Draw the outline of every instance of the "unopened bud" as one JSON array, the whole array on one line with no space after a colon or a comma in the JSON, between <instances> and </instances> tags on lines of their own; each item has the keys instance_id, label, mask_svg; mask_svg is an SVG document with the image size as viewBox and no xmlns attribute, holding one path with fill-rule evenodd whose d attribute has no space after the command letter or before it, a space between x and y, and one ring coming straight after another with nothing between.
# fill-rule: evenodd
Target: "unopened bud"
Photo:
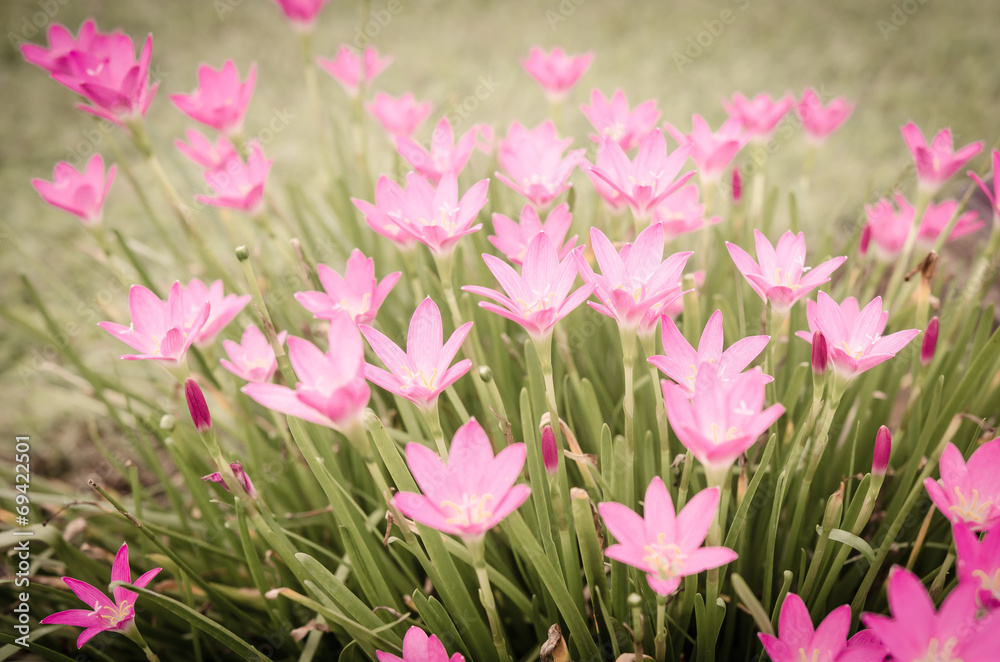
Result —
<instances>
[{"instance_id":1,"label":"unopened bud","mask_svg":"<svg viewBox=\"0 0 1000 662\"><path fill-rule=\"evenodd\" d=\"M872 228L870 224L866 224L861 233L859 244L859 252L862 256L867 254L872 234Z\"/></svg>"},{"instance_id":2,"label":"unopened bud","mask_svg":"<svg viewBox=\"0 0 1000 662\"><path fill-rule=\"evenodd\" d=\"M193 379L189 378L185 381L185 395L191 417L198 432L204 432L212 428L212 424L211 417L208 406L203 393L201 389Z\"/></svg>"},{"instance_id":3,"label":"unopened bud","mask_svg":"<svg viewBox=\"0 0 1000 662\"><path fill-rule=\"evenodd\" d=\"M738 167L734 167L732 175L732 195L733 203L739 205L742 201L743 188L742 183L742 177Z\"/></svg>"},{"instance_id":4,"label":"unopened bud","mask_svg":"<svg viewBox=\"0 0 1000 662\"><path fill-rule=\"evenodd\" d=\"M542 430L541 439L542 456L545 469L550 475L555 473L558 467L558 450L553 429L550 425L546 425Z\"/></svg>"},{"instance_id":5,"label":"unopened bud","mask_svg":"<svg viewBox=\"0 0 1000 662\"><path fill-rule=\"evenodd\" d=\"M493 379L493 375L492 370L489 366L483 365L479 367L479 374L480 378L483 382L488 383Z\"/></svg>"},{"instance_id":6,"label":"unopened bud","mask_svg":"<svg viewBox=\"0 0 1000 662\"><path fill-rule=\"evenodd\" d=\"M872 474L878 476L884 476L888 466L891 453L891 434L888 428L884 425L879 428L877 433L874 447L872 467Z\"/></svg>"},{"instance_id":7,"label":"unopened bud","mask_svg":"<svg viewBox=\"0 0 1000 662\"><path fill-rule=\"evenodd\" d=\"M828 345L825 337L819 330L813 333L812 346L812 368L815 374L820 375L825 374L828 363Z\"/></svg>"},{"instance_id":8,"label":"unopened bud","mask_svg":"<svg viewBox=\"0 0 1000 662\"><path fill-rule=\"evenodd\" d=\"M241 462L238 461L230 464L230 467L237 479L242 485L244 489L251 498L256 499L258 494L250 478L243 468ZM213 473L202 477L202 481L209 481L221 484L227 491L231 491L218 471Z\"/></svg>"},{"instance_id":9,"label":"unopened bud","mask_svg":"<svg viewBox=\"0 0 1000 662\"><path fill-rule=\"evenodd\" d=\"M242 245L235 248L235 253L238 260L242 262L249 258L249 252L246 246Z\"/></svg>"},{"instance_id":10,"label":"unopened bud","mask_svg":"<svg viewBox=\"0 0 1000 662\"><path fill-rule=\"evenodd\" d=\"M159 424L160 429L168 432L173 430L176 424L176 420L174 416L170 414L166 414L161 417Z\"/></svg>"},{"instance_id":11,"label":"unopened bud","mask_svg":"<svg viewBox=\"0 0 1000 662\"><path fill-rule=\"evenodd\" d=\"M939 333L939 318L935 316L930 319L923 338L921 349L920 360L923 366L929 365L933 359L935 354Z\"/></svg>"}]
</instances>

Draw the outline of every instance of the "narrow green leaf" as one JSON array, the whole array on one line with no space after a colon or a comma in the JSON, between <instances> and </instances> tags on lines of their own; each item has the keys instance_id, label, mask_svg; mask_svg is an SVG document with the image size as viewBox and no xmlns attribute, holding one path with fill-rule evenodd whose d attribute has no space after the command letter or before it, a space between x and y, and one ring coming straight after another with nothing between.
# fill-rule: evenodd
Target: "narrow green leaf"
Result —
<instances>
[{"instance_id":1,"label":"narrow green leaf","mask_svg":"<svg viewBox=\"0 0 1000 662\"><path fill-rule=\"evenodd\" d=\"M758 627L762 631L773 636L774 632L766 611L741 575L734 573L731 576L731 580L734 590L739 598L750 613Z\"/></svg>"},{"instance_id":2,"label":"narrow green leaf","mask_svg":"<svg viewBox=\"0 0 1000 662\"><path fill-rule=\"evenodd\" d=\"M840 529L833 529L829 531L829 538L835 541L848 545L862 554L869 564L874 563L875 555L870 545L865 541L859 537L847 531ZM823 536L823 528L817 525L817 533Z\"/></svg>"}]
</instances>

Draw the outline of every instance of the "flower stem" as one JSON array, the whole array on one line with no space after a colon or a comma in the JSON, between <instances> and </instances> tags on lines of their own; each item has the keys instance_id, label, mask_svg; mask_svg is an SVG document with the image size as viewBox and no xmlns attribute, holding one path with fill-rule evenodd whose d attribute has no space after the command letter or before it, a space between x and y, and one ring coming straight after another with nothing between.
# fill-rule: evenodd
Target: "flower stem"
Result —
<instances>
[{"instance_id":1,"label":"flower stem","mask_svg":"<svg viewBox=\"0 0 1000 662\"><path fill-rule=\"evenodd\" d=\"M447 461L448 457L448 449L445 440L440 420L440 414L436 400L434 405L430 407L421 409L436 445L439 455L443 461Z\"/></svg>"},{"instance_id":2,"label":"flower stem","mask_svg":"<svg viewBox=\"0 0 1000 662\"><path fill-rule=\"evenodd\" d=\"M624 375L624 392L623 409L625 421L625 432L628 466L622 468L625 472L625 480L623 484L623 495L625 499L621 502L631 508L634 502L634 480L635 468L633 460L635 456L634 409L635 405L634 388L634 374L636 335L634 330L622 329L620 335L623 355Z\"/></svg>"},{"instance_id":3,"label":"flower stem","mask_svg":"<svg viewBox=\"0 0 1000 662\"><path fill-rule=\"evenodd\" d=\"M479 595L481 602L487 613L493 639L493 643L497 651L498 657L501 662L507 662L512 659L507 652L505 639L499 615L495 603L489 580L485 556L485 549L483 537L466 541L480 585Z\"/></svg>"},{"instance_id":4,"label":"flower stem","mask_svg":"<svg viewBox=\"0 0 1000 662\"><path fill-rule=\"evenodd\" d=\"M904 274L909 270L917 237L919 232L919 227L925 211L931 199L931 195L925 191L919 190L913 217L909 230L898 258L895 263L892 270L884 299L887 307L898 310L899 304L896 299L903 281Z\"/></svg>"},{"instance_id":5,"label":"flower stem","mask_svg":"<svg viewBox=\"0 0 1000 662\"><path fill-rule=\"evenodd\" d=\"M656 662L665 662L666 650L667 632L665 614L666 616L667 596L657 595L657 616L656 633L654 641L655 647L655 658Z\"/></svg>"},{"instance_id":6,"label":"flower stem","mask_svg":"<svg viewBox=\"0 0 1000 662\"><path fill-rule=\"evenodd\" d=\"M662 389L660 385L659 372L655 366L648 364L650 375L651 386L654 392L657 426L660 444L661 457L660 462L660 474L666 485L673 485L673 473L671 453L669 443L669 428L666 416L665 403ZM656 354L656 342L654 333L639 336L640 344L647 359Z\"/></svg>"}]
</instances>

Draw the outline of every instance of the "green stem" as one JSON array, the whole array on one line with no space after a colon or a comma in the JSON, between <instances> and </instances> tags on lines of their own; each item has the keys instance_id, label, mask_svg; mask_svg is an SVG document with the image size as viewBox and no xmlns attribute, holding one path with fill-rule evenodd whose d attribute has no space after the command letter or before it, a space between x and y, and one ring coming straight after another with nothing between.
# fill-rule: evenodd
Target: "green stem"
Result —
<instances>
[{"instance_id":1,"label":"green stem","mask_svg":"<svg viewBox=\"0 0 1000 662\"><path fill-rule=\"evenodd\" d=\"M655 658L656 662L665 662L666 650L667 632L665 614L666 616L667 596L663 596L657 595L657 616L656 633L654 641L655 647Z\"/></svg>"},{"instance_id":2,"label":"green stem","mask_svg":"<svg viewBox=\"0 0 1000 662\"><path fill-rule=\"evenodd\" d=\"M903 283L903 277L910 267L921 221L925 211L932 197L927 191L919 190L912 221L901 251L893 267L887 287L885 296L886 306L898 311L901 302L897 302L896 298Z\"/></svg>"},{"instance_id":3,"label":"green stem","mask_svg":"<svg viewBox=\"0 0 1000 662\"><path fill-rule=\"evenodd\" d=\"M672 460L669 442L669 428L666 413L663 391L660 385L660 377L658 369L651 364L647 364L649 369L651 385L654 393L657 426L661 452L660 463L660 474L666 485L673 485L673 473ZM656 342L654 333L639 336L640 344L647 359L656 353Z\"/></svg>"},{"instance_id":4,"label":"green stem","mask_svg":"<svg viewBox=\"0 0 1000 662\"><path fill-rule=\"evenodd\" d=\"M438 453L442 460L447 462L448 456L448 450L441 425L438 405L436 400L432 407L424 408L420 408L422 412L430 430L433 438L437 447Z\"/></svg>"},{"instance_id":5,"label":"green stem","mask_svg":"<svg viewBox=\"0 0 1000 662\"><path fill-rule=\"evenodd\" d=\"M489 580L485 556L484 538L480 537L466 541L480 585L479 595L481 602L487 613L493 639L493 643L497 651L498 657L501 662L507 662L512 659L507 652L505 639L500 618L495 603Z\"/></svg>"},{"instance_id":6,"label":"green stem","mask_svg":"<svg viewBox=\"0 0 1000 662\"><path fill-rule=\"evenodd\" d=\"M625 423L625 436L627 448L627 466L615 469L625 471L625 480L623 484L623 504L631 508L634 504L635 480L635 464L633 460L635 456L634 410L635 406L634 385L634 374L636 335L635 330L621 329L620 334L623 355L624 377L624 393L623 408Z\"/></svg>"}]
</instances>

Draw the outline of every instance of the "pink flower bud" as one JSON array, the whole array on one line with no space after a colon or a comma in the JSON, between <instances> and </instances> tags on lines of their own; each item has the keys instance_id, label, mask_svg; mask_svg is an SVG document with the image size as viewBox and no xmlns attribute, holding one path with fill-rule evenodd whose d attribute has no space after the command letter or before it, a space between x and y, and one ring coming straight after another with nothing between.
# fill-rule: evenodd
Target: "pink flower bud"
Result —
<instances>
[{"instance_id":1,"label":"pink flower bud","mask_svg":"<svg viewBox=\"0 0 1000 662\"><path fill-rule=\"evenodd\" d=\"M237 461L229 465L236 477L240 482L247 493L251 498L256 499L258 494L250 478L243 468L241 462ZM202 481L209 481L221 484L227 491L231 491L222 477L220 472L216 472L202 477Z\"/></svg>"},{"instance_id":2,"label":"pink flower bud","mask_svg":"<svg viewBox=\"0 0 1000 662\"><path fill-rule=\"evenodd\" d=\"M920 360L923 366L929 365L933 359L935 354L939 333L939 318L934 315L930 320L927 326L921 349Z\"/></svg>"},{"instance_id":3,"label":"pink flower bud","mask_svg":"<svg viewBox=\"0 0 1000 662\"><path fill-rule=\"evenodd\" d=\"M859 252L862 256L867 254L872 234L872 228L870 224L866 224L862 231L859 241Z\"/></svg>"},{"instance_id":4,"label":"pink flower bud","mask_svg":"<svg viewBox=\"0 0 1000 662\"><path fill-rule=\"evenodd\" d=\"M546 425L542 431L541 439L541 443L543 462L545 469L549 474L554 474L558 467L558 451L554 433L550 425Z\"/></svg>"},{"instance_id":5,"label":"pink flower bud","mask_svg":"<svg viewBox=\"0 0 1000 662\"><path fill-rule=\"evenodd\" d=\"M828 363L828 345L825 337L820 331L816 331L813 335L812 348L812 368L815 374L820 375L825 374Z\"/></svg>"},{"instance_id":6,"label":"pink flower bud","mask_svg":"<svg viewBox=\"0 0 1000 662\"><path fill-rule=\"evenodd\" d=\"M185 381L185 394L190 414L196 428L198 432L204 432L212 428L212 424L211 417L207 403L201 389L193 379L189 378Z\"/></svg>"},{"instance_id":7,"label":"pink flower bud","mask_svg":"<svg viewBox=\"0 0 1000 662\"><path fill-rule=\"evenodd\" d=\"M874 447L872 467L872 474L878 476L884 476L888 467L891 451L891 434L888 428L884 425L879 428L877 433Z\"/></svg>"},{"instance_id":8,"label":"pink flower bud","mask_svg":"<svg viewBox=\"0 0 1000 662\"><path fill-rule=\"evenodd\" d=\"M740 204L742 200L742 177L738 167L734 167L732 175L732 198L734 204Z\"/></svg>"}]
</instances>

